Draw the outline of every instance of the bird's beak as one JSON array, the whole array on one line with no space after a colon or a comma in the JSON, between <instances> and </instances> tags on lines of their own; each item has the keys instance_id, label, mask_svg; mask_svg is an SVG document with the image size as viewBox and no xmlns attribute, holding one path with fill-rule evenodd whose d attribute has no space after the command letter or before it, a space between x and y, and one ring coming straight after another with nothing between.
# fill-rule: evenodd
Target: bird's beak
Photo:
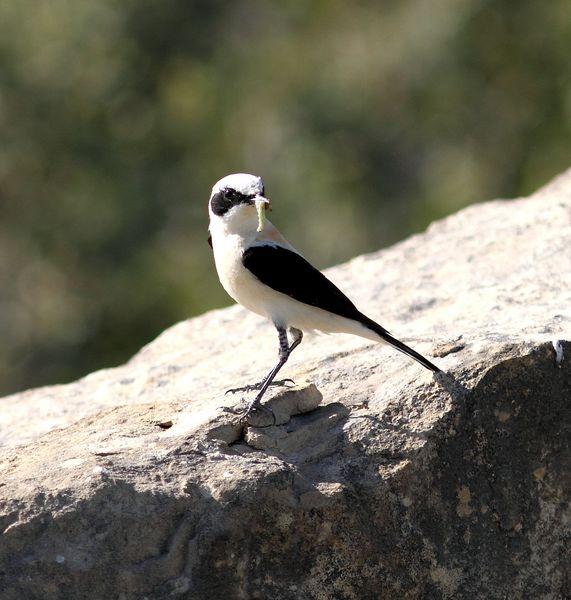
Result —
<instances>
[{"instance_id":1,"label":"bird's beak","mask_svg":"<svg viewBox=\"0 0 571 600\"><path fill-rule=\"evenodd\" d=\"M258 217L258 226L257 231L259 232L263 231L265 219L265 212L267 207L268 209L270 205L270 201L266 198L260 195L254 196L253 202L255 205Z\"/></svg>"}]
</instances>

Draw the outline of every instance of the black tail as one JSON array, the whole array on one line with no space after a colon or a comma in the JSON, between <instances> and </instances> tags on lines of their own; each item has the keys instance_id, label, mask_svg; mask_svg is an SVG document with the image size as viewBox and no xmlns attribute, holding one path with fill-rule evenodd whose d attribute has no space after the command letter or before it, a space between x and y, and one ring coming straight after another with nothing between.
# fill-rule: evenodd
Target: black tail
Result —
<instances>
[{"instance_id":1,"label":"black tail","mask_svg":"<svg viewBox=\"0 0 571 600\"><path fill-rule=\"evenodd\" d=\"M385 341L401 352L412 358L428 369L436 373L441 372L441 370L427 359L423 356L399 340L395 338L386 330L381 326L364 315L362 315L361 323L376 333Z\"/></svg>"}]
</instances>

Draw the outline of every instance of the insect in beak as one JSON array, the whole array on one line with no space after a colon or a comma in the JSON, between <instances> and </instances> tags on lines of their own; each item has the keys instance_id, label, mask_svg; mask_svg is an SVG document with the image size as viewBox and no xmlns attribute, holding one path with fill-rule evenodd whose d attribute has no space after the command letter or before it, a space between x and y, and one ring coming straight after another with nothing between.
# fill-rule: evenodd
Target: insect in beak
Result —
<instances>
[{"instance_id":1,"label":"insect in beak","mask_svg":"<svg viewBox=\"0 0 571 600\"><path fill-rule=\"evenodd\" d=\"M270 209L270 203L268 199L262 196L256 196L254 199L254 204L255 204L258 217L258 226L257 231L259 232L263 231L264 227L265 220L266 214L265 216L266 209Z\"/></svg>"}]
</instances>

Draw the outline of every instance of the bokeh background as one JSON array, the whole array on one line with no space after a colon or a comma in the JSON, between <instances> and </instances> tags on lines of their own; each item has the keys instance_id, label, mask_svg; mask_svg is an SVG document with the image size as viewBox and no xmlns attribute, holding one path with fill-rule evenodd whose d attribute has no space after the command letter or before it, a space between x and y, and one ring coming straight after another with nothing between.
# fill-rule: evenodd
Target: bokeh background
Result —
<instances>
[{"instance_id":1,"label":"bokeh background","mask_svg":"<svg viewBox=\"0 0 571 600\"><path fill-rule=\"evenodd\" d=\"M206 205L212 183L229 172L244 171L262 175L274 205L273 220L316 265L324 267L391 243L474 201L527 194L571 164L571 3L567 0L382 0L358 2L285 0L7 0L0 5L0 393L69 380L93 370L120 363L173 322L231 302L217 282L208 245Z\"/></svg>"}]
</instances>

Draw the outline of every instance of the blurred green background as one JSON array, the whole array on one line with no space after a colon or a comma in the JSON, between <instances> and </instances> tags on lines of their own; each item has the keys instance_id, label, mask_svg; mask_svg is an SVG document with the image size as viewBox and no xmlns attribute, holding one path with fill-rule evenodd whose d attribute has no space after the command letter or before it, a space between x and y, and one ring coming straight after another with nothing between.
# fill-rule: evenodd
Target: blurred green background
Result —
<instances>
[{"instance_id":1,"label":"blurred green background","mask_svg":"<svg viewBox=\"0 0 571 600\"><path fill-rule=\"evenodd\" d=\"M212 184L225 174L242 170L262 175L274 206L273 221L320 268L387 245L472 202L529 193L571 164L571 3L567 0L385 0L381 1L63 0L4 0L0 10L0 393L72 379L95 369L120 363L173 322L231 303L216 279L207 239L207 201Z\"/></svg>"}]
</instances>

